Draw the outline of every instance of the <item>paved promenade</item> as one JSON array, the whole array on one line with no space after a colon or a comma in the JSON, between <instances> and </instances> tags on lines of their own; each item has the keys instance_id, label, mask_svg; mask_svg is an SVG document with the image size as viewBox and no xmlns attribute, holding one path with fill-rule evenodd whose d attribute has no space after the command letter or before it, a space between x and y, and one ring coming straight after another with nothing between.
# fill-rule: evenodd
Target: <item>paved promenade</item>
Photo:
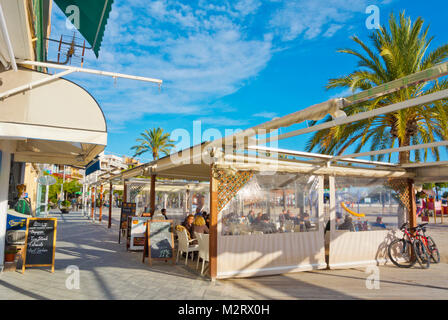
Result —
<instances>
[{"instance_id":1,"label":"paved promenade","mask_svg":"<svg viewBox=\"0 0 448 320\"><path fill-rule=\"evenodd\" d=\"M444 263L433 265L427 271L416 267L407 270L389 266L380 267L380 289L366 289L366 269L329 270L247 279L237 279L212 282L203 277L191 266L187 267L182 263L174 265L156 261L151 268L141 262L142 253L126 252L124 243L118 245L118 210L114 210L112 229L107 228L107 214L101 224L92 222L78 213L51 215L59 218L58 227L55 273L50 273L48 268L28 268L24 275L19 272L5 272L0 275L0 299L175 299L358 299L448 299L448 265ZM80 289L68 289L65 282L71 274L66 274L66 268L72 264L80 269ZM448 238L448 231L438 228L437 241Z\"/></svg>"}]
</instances>

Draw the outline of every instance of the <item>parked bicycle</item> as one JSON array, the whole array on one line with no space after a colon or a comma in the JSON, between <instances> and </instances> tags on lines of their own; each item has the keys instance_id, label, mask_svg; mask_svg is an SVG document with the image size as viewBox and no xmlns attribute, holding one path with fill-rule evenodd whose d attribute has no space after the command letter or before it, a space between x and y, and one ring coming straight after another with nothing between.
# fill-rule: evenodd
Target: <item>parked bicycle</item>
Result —
<instances>
[{"instance_id":1,"label":"parked bicycle","mask_svg":"<svg viewBox=\"0 0 448 320\"><path fill-rule=\"evenodd\" d=\"M409 228L407 222L401 226L400 230L403 232L403 237L394 240L389 244L388 253L390 260L397 266L403 268L411 268L417 261L423 269L429 268L431 260L435 263L440 262L440 255L437 247L432 237L426 235L426 224L421 224L414 228Z\"/></svg>"}]
</instances>

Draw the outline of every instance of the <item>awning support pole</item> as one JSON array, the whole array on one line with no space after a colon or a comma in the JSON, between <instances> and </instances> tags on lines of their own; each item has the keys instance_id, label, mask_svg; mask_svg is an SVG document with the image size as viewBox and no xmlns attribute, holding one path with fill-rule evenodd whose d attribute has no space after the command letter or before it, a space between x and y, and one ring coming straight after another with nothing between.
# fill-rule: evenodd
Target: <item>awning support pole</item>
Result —
<instances>
[{"instance_id":1,"label":"awning support pole","mask_svg":"<svg viewBox=\"0 0 448 320\"><path fill-rule=\"evenodd\" d=\"M50 82L69 74L75 72L72 70L68 70L58 73L46 78L29 83L7 91L6 92L0 93L0 100L3 100L10 96L21 92L26 91L33 89L33 87L36 87Z\"/></svg>"},{"instance_id":2,"label":"awning support pole","mask_svg":"<svg viewBox=\"0 0 448 320\"><path fill-rule=\"evenodd\" d=\"M99 222L103 221L102 220L102 215L103 199L103 186L101 183L100 188L100 201L99 206L100 204L99 211Z\"/></svg>"},{"instance_id":3,"label":"awning support pole","mask_svg":"<svg viewBox=\"0 0 448 320\"><path fill-rule=\"evenodd\" d=\"M282 134L258 140L257 145L263 145L272 141L276 141L321 130L366 119L377 116L425 104L444 99L448 97L448 89L447 89L429 94L412 99L397 103L391 105L345 117L338 118L334 120L306 128L300 129Z\"/></svg>"},{"instance_id":4,"label":"awning support pole","mask_svg":"<svg viewBox=\"0 0 448 320\"><path fill-rule=\"evenodd\" d=\"M155 83L160 85L164 82L159 79L136 76L118 73L91 69L75 67L71 66L48 63L33 61L19 61L18 64L22 65L35 66L49 68L68 70L72 70L72 72L80 72L112 77L115 78L121 78L140 81L149 82Z\"/></svg>"},{"instance_id":5,"label":"awning support pole","mask_svg":"<svg viewBox=\"0 0 448 320\"><path fill-rule=\"evenodd\" d=\"M91 195L91 217L93 221L94 218L95 201L95 187L92 187L91 190L92 194Z\"/></svg>"},{"instance_id":6,"label":"awning support pole","mask_svg":"<svg viewBox=\"0 0 448 320\"><path fill-rule=\"evenodd\" d=\"M150 193L150 213L153 214L155 213L155 193L156 175L154 174L151 175Z\"/></svg>"},{"instance_id":7,"label":"awning support pole","mask_svg":"<svg viewBox=\"0 0 448 320\"><path fill-rule=\"evenodd\" d=\"M8 52L11 61L11 65L14 71L18 71L15 56L12 45L9 35L7 27L6 22L2 8L1 4L0 6L0 28L4 39L5 39Z\"/></svg>"},{"instance_id":8,"label":"awning support pole","mask_svg":"<svg viewBox=\"0 0 448 320\"><path fill-rule=\"evenodd\" d=\"M210 177L210 231L209 241L210 271L210 276L212 281L216 280L217 274L217 252L218 230L218 182L214 175L214 170L212 165L210 168L211 172Z\"/></svg>"},{"instance_id":9,"label":"awning support pole","mask_svg":"<svg viewBox=\"0 0 448 320\"><path fill-rule=\"evenodd\" d=\"M111 227L111 218L112 214L113 198L113 185L111 180L110 183L109 190L110 188L109 197L109 210L108 225L109 230Z\"/></svg>"}]
</instances>

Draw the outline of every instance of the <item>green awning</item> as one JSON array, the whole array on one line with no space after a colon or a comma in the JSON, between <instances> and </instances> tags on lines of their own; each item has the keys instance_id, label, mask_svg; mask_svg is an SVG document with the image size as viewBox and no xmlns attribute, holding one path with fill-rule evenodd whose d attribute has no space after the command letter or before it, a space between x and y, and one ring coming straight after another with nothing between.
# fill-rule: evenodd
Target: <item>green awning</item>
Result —
<instances>
[{"instance_id":1,"label":"green awning","mask_svg":"<svg viewBox=\"0 0 448 320\"><path fill-rule=\"evenodd\" d=\"M73 16L74 12L71 8L66 8L73 5L78 7L80 15L79 20L79 28L77 28L86 40L91 46L97 58L98 58L100 48L110 11L112 6L113 0L54 0L54 1L68 18ZM71 18L70 22L76 21Z\"/></svg>"}]
</instances>

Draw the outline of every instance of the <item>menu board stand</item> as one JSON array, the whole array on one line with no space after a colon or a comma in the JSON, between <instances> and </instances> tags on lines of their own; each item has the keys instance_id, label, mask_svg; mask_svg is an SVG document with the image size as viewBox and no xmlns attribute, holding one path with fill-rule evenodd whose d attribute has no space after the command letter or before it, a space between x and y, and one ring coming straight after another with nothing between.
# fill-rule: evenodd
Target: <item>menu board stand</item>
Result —
<instances>
[{"instance_id":1,"label":"menu board stand","mask_svg":"<svg viewBox=\"0 0 448 320\"><path fill-rule=\"evenodd\" d=\"M54 273L55 252L56 246L57 222L57 218L27 218L26 228L25 243L24 247L22 269L22 274L24 273L26 267L38 267L51 266L51 272Z\"/></svg>"},{"instance_id":2,"label":"menu board stand","mask_svg":"<svg viewBox=\"0 0 448 320\"><path fill-rule=\"evenodd\" d=\"M136 211L136 203L124 202L122 202L121 209L120 219L119 232L119 237L118 242L120 245L122 235L124 235L128 228L127 223L128 225L128 217L131 216L135 215Z\"/></svg>"},{"instance_id":3,"label":"menu board stand","mask_svg":"<svg viewBox=\"0 0 448 320\"><path fill-rule=\"evenodd\" d=\"M173 220L153 220L147 222L145 241L143 253L143 257L142 261L144 264L146 256L148 258L148 262L151 267L152 265L152 260L162 260L166 262L171 259L173 265L175 262L174 245L173 224Z\"/></svg>"}]
</instances>

